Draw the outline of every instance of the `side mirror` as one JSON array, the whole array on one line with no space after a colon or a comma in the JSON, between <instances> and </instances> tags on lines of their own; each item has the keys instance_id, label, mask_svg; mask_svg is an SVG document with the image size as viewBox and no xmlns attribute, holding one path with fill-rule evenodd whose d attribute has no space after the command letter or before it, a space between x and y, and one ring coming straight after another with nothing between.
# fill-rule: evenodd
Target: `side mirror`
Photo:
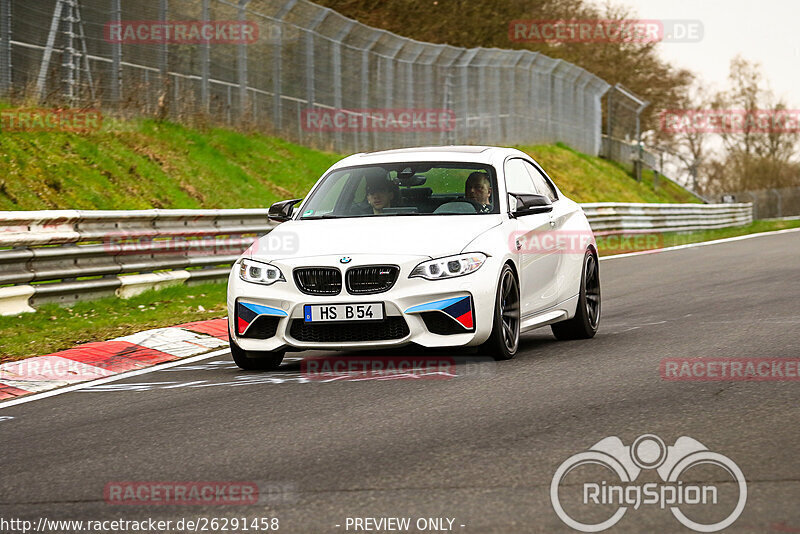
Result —
<instances>
[{"instance_id":1,"label":"side mirror","mask_svg":"<svg viewBox=\"0 0 800 534\"><path fill-rule=\"evenodd\" d=\"M303 199L292 199L277 202L270 206L268 213L268 218L273 221L280 222L284 222L290 220L294 209L294 205Z\"/></svg>"},{"instance_id":2,"label":"side mirror","mask_svg":"<svg viewBox=\"0 0 800 534\"><path fill-rule=\"evenodd\" d=\"M531 214L551 212L553 208L552 202L548 196L536 194L523 194L509 193L509 204L512 217L517 217Z\"/></svg>"}]
</instances>

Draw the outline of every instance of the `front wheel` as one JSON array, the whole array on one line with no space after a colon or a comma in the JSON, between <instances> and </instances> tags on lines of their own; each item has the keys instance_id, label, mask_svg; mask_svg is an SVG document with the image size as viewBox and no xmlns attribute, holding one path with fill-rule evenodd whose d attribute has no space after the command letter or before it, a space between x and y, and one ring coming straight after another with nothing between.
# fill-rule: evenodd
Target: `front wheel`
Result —
<instances>
[{"instance_id":1,"label":"front wheel","mask_svg":"<svg viewBox=\"0 0 800 534\"><path fill-rule=\"evenodd\" d=\"M514 358L518 349L520 333L520 298L519 285L512 269L506 263L501 272L496 297L492 331L488 340L480 347L479 352L492 357L496 360L508 360Z\"/></svg>"},{"instance_id":2,"label":"front wheel","mask_svg":"<svg viewBox=\"0 0 800 534\"><path fill-rule=\"evenodd\" d=\"M583 264L580 292L575 316L571 319L551 325L552 332L558 340L588 339L594 337L598 328L601 309L601 297L598 260L596 256L591 250L587 250Z\"/></svg>"},{"instance_id":3,"label":"front wheel","mask_svg":"<svg viewBox=\"0 0 800 534\"><path fill-rule=\"evenodd\" d=\"M238 346L233 340L229 332L229 341L231 354L233 359L237 366L244 370L274 370L279 367L284 357L285 351L267 352L261 352L245 351Z\"/></svg>"}]
</instances>

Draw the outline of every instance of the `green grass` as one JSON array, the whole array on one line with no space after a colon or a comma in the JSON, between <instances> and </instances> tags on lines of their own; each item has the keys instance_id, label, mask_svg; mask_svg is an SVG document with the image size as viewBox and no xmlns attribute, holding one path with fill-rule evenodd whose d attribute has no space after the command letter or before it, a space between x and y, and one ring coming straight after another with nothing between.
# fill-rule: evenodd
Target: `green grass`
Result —
<instances>
[{"instance_id":1,"label":"green grass","mask_svg":"<svg viewBox=\"0 0 800 534\"><path fill-rule=\"evenodd\" d=\"M768 221L760 220L744 226L691 232L674 232L664 233L654 232L628 236L622 238L614 236L601 236L597 237L598 248L601 256L606 256L642 250L646 250L676 246L764 232L794 228L800 228L800 220Z\"/></svg>"},{"instance_id":2,"label":"green grass","mask_svg":"<svg viewBox=\"0 0 800 534\"><path fill-rule=\"evenodd\" d=\"M683 189L667 179L660 179L658 189L653 188L653 173L649 171L644 172L642 182L638 182L619 164L598 157L582 154L560 143L555 145L521 146L517 148L531 155L543 167L565 195L578 202L637 202L660 203L697 203L701 201Z\"/></svg>"},{"instance_id":3,"label":"green grass","mask_svg":"<svg viewBox=\"0 0 800 534\"><path fill-rule=\"evenodd\" d=\"M7 131L0 134L0 210L198 208L265 207L278 200L304 196L321 174L343 156L297 145L276 137L212 127L192 127L149 119L120 120L106 117L100 130L88 133ZM692 196L664 179L656 191L650 178L638 183L619 165L596 157L584 155L560 144L519 147L536 157L565 193L579 202L617 201L622 202L695 202Z\"/></svg>"},{"instance_id":4,"label":"green grass","mask_svg":"<svg viewBox=\"0 0 800 534\"><path fill-rule=\"evenodd\" d=\"M79 209L215 208L265 207L276 201L305 194L322 173L342 156L299 146L274 137L215 128L194 129L172 123L149 120L115 121L107 119L100 131L84 134L61 132L4 132L0 137L0 210Z\"/></svg>"},{"instance_id":5,"label":"green grass","mask_svg":"<svg viewBox=\"0 0 800 534\"><path fill-rule=\"evenodd\" d=\"M77 303L70 307L63 307L56 304L43 305L34 312L11 317L0 317L0 362L46 354L60 350L71 348L77 344L110 339L152 328L165 327L192 321L217 318L226 316L226 283L209 283L195 286L175 286L156 291L149 291L128 300L112 297Z\"/></svg>"}]
</instances>

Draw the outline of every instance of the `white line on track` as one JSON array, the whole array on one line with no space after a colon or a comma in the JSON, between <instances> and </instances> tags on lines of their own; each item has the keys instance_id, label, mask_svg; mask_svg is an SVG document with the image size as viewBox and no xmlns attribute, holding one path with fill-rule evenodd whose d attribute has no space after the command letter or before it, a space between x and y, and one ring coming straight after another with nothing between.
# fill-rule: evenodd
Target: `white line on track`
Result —
<instances>
[{"instance_id":1,"label":"white line on track","mask_svg":"<svg viewBox=\"0 0 800 534\"><path fill-rule=\"evenodd\" d=\"M123 373L91 381L84 382L71 386L47 391L0 403L1 409L90 387L96 385L104 384L135 376L192 363L200 361L229 353L229 348L200 355ZM600 261L624 257L629 257L711 245L743 240L759 237L800 231L800 228L780 230L743 235L734 237L657 249L601 257Z\"/></svg>"},{"instance_id":2,"label":"white line on track","mask_svg":"<svg viewBox=\"0 0 800 534\"><path fill-rule=\"evenodd\" d=\"M92 386L104 384L160 370L200 361L229 353L229 347L215 351L195 356L140 369L126 372L103 378L91 381L83 382L70 386L51 390L31 395L27 395L20 398L0 403L0 409L6 408L17 405L58 395L69 392L87 388Z\"/></svg>"},{"instance_id":3,"label":"white line on track","mask_svg":"<svg viewBox=\"0 0 800 534\"><path fill-rule=\"evenodd\" d=\"M634 252L599 257L601 261L618 258L644 255L705 246L737 241L759 237L780 234L800 231L800 228L787 229L749 234L733 237L709 241L679 245L671 247Z\"/></svg>"}]
</instances>

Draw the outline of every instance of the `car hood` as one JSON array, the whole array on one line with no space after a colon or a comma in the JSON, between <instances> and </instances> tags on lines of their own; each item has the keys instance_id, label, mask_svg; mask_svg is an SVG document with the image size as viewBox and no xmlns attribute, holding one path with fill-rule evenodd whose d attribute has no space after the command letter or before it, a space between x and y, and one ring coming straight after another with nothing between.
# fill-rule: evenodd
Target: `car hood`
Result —
<instances>
[{"instance_id":1,"label":"car hood","mask_svg":"<svg viewBox=\"0 0 800 534\"><path fill-rule=\"evenodd\" d=\"M447 216L423 216L409 217L401 216L288 221L277 226L268 234L258 239L244 256L268 261L277 259L332 255L374 254L439 257L458 253L479 235L502 223L502 215L451 215Z\"/></svg>"}]
</instances>

